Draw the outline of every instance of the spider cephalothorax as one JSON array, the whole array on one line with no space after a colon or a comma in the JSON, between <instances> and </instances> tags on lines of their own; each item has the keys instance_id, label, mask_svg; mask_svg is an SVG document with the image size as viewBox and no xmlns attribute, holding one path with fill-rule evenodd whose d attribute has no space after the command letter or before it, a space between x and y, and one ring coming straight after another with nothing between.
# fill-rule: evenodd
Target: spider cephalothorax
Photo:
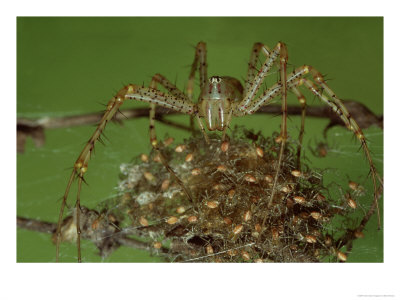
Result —
<instances>
[{"instance_id":1,"label":"spider cephalothorax","mask_svg":"<svg viewBox=\"0 0 400 300\"><path fill-rule=\"evenodd\" d=\"M229 121L228 117L235 104L241 100L243 96L243 88L240 82L235 78L226 76L222 77L216 76L209 77L209 83L205 86L204 86L199 98L198 105L199 116L204 117L208 130L213 131L215 130L224 131L227 126Z\"/></svg>"}]
</instances>

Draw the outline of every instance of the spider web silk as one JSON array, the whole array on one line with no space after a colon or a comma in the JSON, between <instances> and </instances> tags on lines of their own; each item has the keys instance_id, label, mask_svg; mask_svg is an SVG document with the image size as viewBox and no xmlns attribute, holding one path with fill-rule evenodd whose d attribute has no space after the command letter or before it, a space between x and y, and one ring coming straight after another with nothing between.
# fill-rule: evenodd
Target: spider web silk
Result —
<instances>
[{"instance_id":1,"label":"spider web silk","mask_svg":"<svg viewBox=\"0 0 400 300\"><path fill-rule=\"evenodd\" d=\"M62 195L73 163L83 145L82 141L86 140L93 130L91 127L83 128L59 129L46 132L46 145L42 148L35 148L32 142L27 143L26 153L18 156L18 215L45 221L56 222ZM373 189L368 173L369 168L363 152L351 132L339 127L328 130L328 140L323 139L322 130L326 124L326 120L317 120L307 119L304 145L305 161L314 167L323 170L327 180L334 181L337 185L346 187L349 180L357 182L365 188L365 195L360 200L360 207L365 209L369 206ZM84 185L81 198L82 204L93 209L100 203L117 195L119 165L143 153L148 153L150 149L147 132L148 121L144 118L127 122L122 126L113 124L108 126L106 134L109 140L105 140L105 146L98 144L90 164L86 180L89 185ZM18 238L21 246L18 250L18 261L55 261L55 249L49 235L19 230ZM383 260L383 230L377 231L376 215L370 221L365 231L365 238L356 240L349 261L371 261L378 262ZM104 260L96 255L97 251L93 245L84 241L82 245L82 260L87 261L160 261L143 251L121 248ZM383 161L383 131L377 128L369 128L365 132L378 172L382 175ZM164 138L167 134L181 141L187 133L157 123L157 133L159 138ZM280 118L272 118L271 126L266 130L264 126L265 117L251 116L257 120L250 125L254 130L271 131L279 128ZM61 248L61 261L76 261L76 250L75 245L64 244ZM320 142L326 143L328 148L328 156L323 158L316 157L310 152ZM299 119L291 116L288 127L291 139L296 141L298 129ZM74 203L76 188L72 187L69 201L70 207ZM21 248L30 240L30 249L29 254ZM187 118L180 116L172 117L182 122L187 122ZM235 124L245 123L249 127L249 119L239 120Z\"/></svg>"}]
</instances>

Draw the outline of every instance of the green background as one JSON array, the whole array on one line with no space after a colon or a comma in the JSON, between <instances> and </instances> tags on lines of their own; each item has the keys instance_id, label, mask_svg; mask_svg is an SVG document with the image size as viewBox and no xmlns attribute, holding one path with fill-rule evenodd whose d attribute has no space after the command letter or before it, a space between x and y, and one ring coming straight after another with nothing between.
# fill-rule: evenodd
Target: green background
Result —
<instances>
[{"instance_id":1,"label":"green background","mask_svg":"<svg viewBox=\"0 0 400 300\"><path fill-rule=\"evenodd\" d=\"M244 80L250 52L253 42L262 42L272 47L280 40L288 45L290 67L309 63L331 79L328 83L340 98L356 100L365 104L376 114L383 114L383 18L200 18L17 18L17 116L31 118L64 116L100 111L117 90L127 83L148 84L152 75L159 72L177 83L178 88L184 88L194 55L194 46L200 41L206 41L208 52L208 75L228 75ZM17 215L47 221L56 222L60 203L73 163L94 129L91 125L46 131L46 145L42 148L35 148L29 139L25 153L17 155ZM106 129L106 146L98 145L86 178L88 185L82 190L82 203L90 208L115 195L120 164L150 150L147 118L126 121L123 126L112 124ZM351 132L339 127L329 131L328 143L332 150L327 158L315 159L308 149L323 140L322 131L329 121L308 118L306 124L306 151L312 165L319 168L328 168L328 176L341 177L335 181L344 186L349 178L362 184L369 192L360 200L365 207L373 198L366 160ZM17 262L55 262L55 248L48 235L17 229ZM365 238L356 241L349 261L383 262L383 231L376 231L376 215L367 226ZM264 116L249 116L234 119L233 124L241 124L269 135L273 131L279 130L280 117ZM383 131L377 128L365 130L378 170L382 174L383 165ZM122 248L104 261L160 261L144 252ZM157 124L157 135L162 138L168 133L181 141L188 133ZM61 247L61 261L76 261L76 246L67 244ZM83 261L102 261L93 246L85 243L83 247ZM299 118L291 117L288 127L290 135L295 139L298 133ZM318 100L305 91L310 105L319 105ZM124 107L146 107L147 103L126 103ZM174 120L187 122L188 116L173 116ZM297 99L290 94L290 103L295 104ZM69 203L75 202L72 196Z\"/></svg>"}]
</instances>

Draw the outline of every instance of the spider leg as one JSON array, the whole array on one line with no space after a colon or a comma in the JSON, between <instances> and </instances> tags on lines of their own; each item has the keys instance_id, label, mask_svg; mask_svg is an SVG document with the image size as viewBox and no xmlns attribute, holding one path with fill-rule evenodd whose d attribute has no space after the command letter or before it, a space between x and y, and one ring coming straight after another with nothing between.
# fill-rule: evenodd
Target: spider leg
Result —
<instances>
[{"instance_id":1,"label":"spider leg","mask_svg":"<svg viewBox=\"0 0 400 300\"><path fill-rule=\"evenodd\" d=\"M198 123L199 126L208 145L209 143L210 145L210 141L208 136L205 130L203 123L201 121L200 117L197 110L196 112L195 110L194 114Z\"/></svg>"},{"instance_id":2,"label":"spider leg","mask_svg":"<svg viewBox=\"0 0 400 300\"><path fill-rule=\"evenodd\" d=\"M280 81L279 85L275 85L266 91L263 96L272 97L280 90L280 94L282 95L282 114L281 131L279 141L281 143L277 166L268 206L269 208L272 204L272 201L275 194L278 179L282 162L287 136L287 76L286 72L288 55L286 45L283 43L279 42L273 49L272 51L268 51L266 47L261 47L262 50L266 57L266 60L258 73L250 83L243 99L235 108L235 115L239 116L248 113L255 112L256 108L254 102L260 105L265 104L265 100L261 102L254 99L265 77L279 57L280 75ZM263 227L267 218L264 218L262 226Z\"/></svg>"},{"instance_id":3,"label":"spider leg","mask_svg":"<svg viewBox=\"0 0 400 300\"><path fill-rule=\"evenodd\" d=\"M160 84L165 88L167 89L169 93L178 98L182 99L189 100L187 96L178 88L177 89L176 85L169 81L166 77L158 73L153 76L152 81L153 81Z\"/></svg>"},{"instance_id":4,"label":"spider leg","mask_svg":"<svg viewBox=\"0 0 400 300\"><path fill-rule=\"evenodd\" d=\"M187 96L164 76L160 74L155 74L152 78L152 80L150 86L153 89L157 89L157 84L161 85L168 90L169 93L176 97L181 99L185 99L185 101L190 102ZM155 104L151 103L150 104L150 141L152 146L154 142L155 143L157 144L157 139L155 129L155 108L156 108Z\"/></svg>"},{"instance_id":5,"label":"spider leg","mask_svg":"<svg viewBox=\"0 0 400 300\"><path fill-rule=\"evenodd\" d=\"M77 236L77 240L78 258L78 262L81 262L81 248L80 244L81 234L80 220L81 216L80 215L81 211L80 202L80 194L82 185L83 177L80 177L79 175L78 182L78 189L76 203L75 205L76 209L76 220Z\"/></svg>"},{"instance_id":6,"label":"spider leg","mask_svg":"<svg viewBox=\"0 0 400 300\"><path fill-rule=\"evenodd\" d=\"M192 103L188 96L187 96L181 91L165 77L160 74L156 74L152 80L151 88L156 89L158 83L164 87L174 96L178 98L183 99L188 103ZM193 132L194 122L194 117L196 119L205 139L207 143L209 143L209 139L207 135L204 127L198 114L198 110L195 103L193 105L194 109L191 115L191 127ZM154 109L153 113L153 117L150 117L150 130L151 142L153 146L153 141L156 141L156 136L154 127L155 111L155 105L154 108L152 103L150 106L151 110ZM202 70L207 66L202 64L200 66L200 74L204 73L206 77L206 70ZM201 53L205 53L205 43L204 45L204 49L202 49ZM204 61L201 58L200 61ZM193 74L193 80L194 78L194 73ZM205 62L205 56L204 59ZM203 43L198 43L201 44Z\"/></svg>"},{"instance_id":7,"label":"spider leg","mask_svg":"<svg viewBox=\"0 0 400 300\"><path fill-rule=\"evenodd\" d=\"M304 85L314 94L320 98L320 100L330 106L335 113L342 119L348 129L352 131L360 142L370 167L370 174L371 174L374 187L374 200L367 214L372 215L376 208L378 219L378 228L380 228L381 221L380 220L380 216L378 200L379 190L377 183L377 179L382 183L379 175L378 175L363 133L361 129L349 112L341 100L340 100L326 83L323 78L320 72L310 66L303 66L309 69L315 83L323 89L322 93L310 79L304 79ZM324 94L325 92L329 97Z\"/></svg>"},{"instance_id":8,"label":"spider leg","mask_svg":"<svg viewBox=\"0 0 400 300\"><path fill-rule=\"evenodd\" d=\"M106 125L112 118L116 113L123 102L122 97L113 97L109 102L107 106L106 111L92 136L87 143L80 154L74 165L74 169L71 175L66 188L60 210L59 220L58 221L56 235L56 261L59 261L59 247L61 239L61 228L62 218L64 210L67 200L70 188L75 177L78 176L79 180L78 185L80 186L83 177L87 170L89 160L95 144L97 140L98 140ZM77 211L79 211L80 195L80 188L78 189L76 205ZM80 243L80 229L81 228L77 227L77 240L78 246ZM80 250L78 247L78 261L80 261Z\"/></svg>"},{"instance_id":9,"label":"spider leg","mask_svg":"<svg viewBox=\"0 0 400 300\"><path fill-rule=\"evenodd\" d=\"M76 174L75 170L73 170L68 182L67 187L65 191L61 205L58 221L57 225L56 236L56 262L60 261L59 260L59 250L61 239L61 226L63 218L65 208L70 188L76 176Z\"/></svg>"},{"instance_id":10,"label":"spider leg","mask_svg":"<svg viewBox=\"0 0 400 300\"><path fill-rule=\"evenodd\" d=\"M297 97L299 102L301 106L301 125L298 139L298 143L296 165L298 170L301 170L301 153L302 145L304 134L305 123L306 111L306 99L304 96L296 86L293 86L291 89Z\"/></svg>"},{"instance_id":11,"label":"spider leg","mask_svg":"<svg viewBox=\"0 0 400 300\"><path fill-rule=\"evenodd\" d=\"M275 62L280 55L282 59L282 53L286 51L286 47L283 43L279 43L269 52L264 45L261 49L266 57L266 60L257 74L247 88L247 92L245 93L242 101L236 106L236 110L235 115L244 115L249 106L255 97L265 77L272 67ZM286 87L286 80L285 78L284 83ZM286 79L286 73L285 76Z\"/></svg>"},{"instance_id":12,"label":"spider leg","mask_svg":"<svg viewBox=\"0 0 400 300\"><path fill-rule=\"evenodd\" d=\"M175 96L165 94L155 89L142 87L136 85L130 84L121 89L108 103L104 114L91 137L85 146L75 162L73 171L68 182L62 201L56 234L56 261L59 261L59 247L61 240L61 229L62 219L70 188L74 179L78 176L78 188L76 206L77 210L77 214L79 214L81 184L84 179L84 175L87 171L90 158L96 142L98 141L107 124L115 115L125 100L132 99L159 105L187 114L193 114L195 110L195 105L187 100L186 98L182 99ZM78 245L80 245L80 228L77 226ZM80 247L78 247L78 261L80 261ZM77 223L79 223L79 217L77 217Z\"/></svg>"},{"instance_id":13,"label":"spider leg","mask_svg":"<svg viewBox=\"0 0 400 300\"><path fill-rule=\"evenodd\" d=\"M290 74L286 80L287 89L290 89L296 95L301 106L301 126L299 136L299 143L297 151L297 168L300 169L300 158L301 154L302 142L304 134L305 119L306 109L306 99L302 94L297 87L303 83L303 79L300 78L309 72L308 68L305 66L297 68ZM283 88L282 84L279 82L274 85L265 91L264 91L262 95L257 98L252 100L248 105L245 111L246 114L252 114L256 112L261 106L268 105L277 95L282 94ZM241 116L241 112L237 110L235 115ZM287 105L283 109L287 109ZM257 43L254 47L256 48ZM286 114L287 117L287 111Z\"/></svg>"},{"instance_id":14,"label":"spider leg","mask_svg":"<svg viewBox=\"0 0 400 300\"><path fill-rule=\"evenodd\" d=\"M199 70L200 84L201 91L206 84L208 78L207 75L207 69L206 48L206 44L203 42L199 42L196 47L194 60L192 64L191 71L189 77L187 88L187 94L190 101L194 100L193 99L193 92L195 76L196 70Z\"/></svg>"},{"instance_id":15,"label":"spider leg","mask_svg":"<svg viewBox=\"0 0 400 300\"><path fill-rule=\"evenodd\" d=\"M253 114L262 106L268 105L272 100L275 97L281 93L282 89L281 83L279 82L271 87L264 91L262 95L257 98L255 98L249 102L246 108L242 112L239 108L240 103L234 103L233 109L234 111L234 116L241 116L245 114ZM289 75L286 82L288 87L286 88L291 89L303 83L301 77L308 72L308 69L305 69L304 66L296 69Z\"/></svg>"},{"instance_id":16,"label":"spider leg","mask_svg":"<svg viewBox=\"0 0 400 300\"><path fill-rule=\"evenodd\" d=\"M286 45L282 43L278 43L280 50L280 78L282 101L282 113L281 132L278 138L280 143L281 143L280 148L277 167L275 173L274 181L268 205L268 208L272 206L273 199L277 188L277 184L286 144L287 136L287 72L286 74L288 55ZM264 225L266 220L266 216L263 221L262 228Z\"/></svg>"},{"instance_id":17,"label":"spider leg","mask_svg":"<svg viewBox=\"0 0 400 300\"><path fill-rule=\"evenodd\" d=\"M258 72L257 68L256 67L259 57L261 51L263 46L266 47L261 43L255 43L253 46L251 53L250 58L248 65L248 70L246 79L245 84L244 93L245 95L249 91L250 87L251 84Z\"/></svg>"},{"instance_id":18,"label":"spider leg","mask_svg":"<svg viewBox=\"0 0 400 300\"><path fill-rule=\"evenodd\" d=\"M229 123L230 124L233 113L233 109L230 109L230 110L226 119L226 124L228 124L228 126L225 126L223 130L222 139L222 141L225 141L226 139L226 131L229 127Z\"/></svg>"},{"instance_id":19,"label":"spider leg","mask_svg":"<svg viewBox=\"0 0 400 300\"><path fill-rule=\"evenodd\" d=\"M187 94L190 101L193 102L193 94L195 75L197 70L199 71L200 89L201 91L206 84L208 78L207 71L207 57L206 44L203 42L199 42L196 46L194 60L191 67L191 73L190 71L187 87ZM209 139L200 120L198 116L196 118L200 128L208 144L209 143ZM195 133L194 124L194 115L190 115L190 126L193 133Z\"/></svg>"},{"instance_id":20,"label":"spider leg","mask_svg":"<svg viewBox=\"0 0 400 300\"><path fill-rule=\"evenodd\" d=\"M279 42L272 51L268 51L264 46L262 49L267 58L257 75L254 78L250 84L246 93L242 101L234 107L237 116L255 112L261 105L266 104L267 99L271 99L280 92L282 96L282 111L281 132L278 140L280 143L280 147L273 185L271 191L270 198L268 202L268 207L271 207L275 193L277 188L277 184L287 139L287 91L288 87L287 76L287 65L288 55L286 45L283 43ZM278 58L279 56L280 82L264 92L262 96L254 101L254 99L266 75ZM290 81L297 82L296 78L301 76L296 69L290 78ZM262 226L263 227L267 218L264 218Z\"/></svg>"},{"instance_id":21,"label":"spider leg","mask_svg":"<svg viewBox=\"0 0 400 300\"><path fill-rule=\"evenodd\" d=\"M118 94L123 101L129 99L151 103L174 110L189 115L193 114L196 106L185 98L179 98L173 95L166 94L161 92L156 89L143 87L135 85L129 85L122 89Z\"/></svg>"},{"instance_id":22,"label":"spider leg","mask_svg":"<svg viewBox=\"0 0 400 300\"><path fill-rule=\"evenodd\" d=\"M299 136L299 143L297 151L297 168L300 169L300 159L302 144L304 133L305 122L306 108L306 100L305 98L297 87L303 83L303 79L300 78L309 71L303 66L298 68L292 73L288 76L286 83L288 88L296 95L301 106L301 126ZM274 98L282 92L282 88L281 83L277 83L265 91L264 91L262 95L255 99L250 102L249 105L245 111L246 114L252 114L256 112L261 106L265 106L269 104ZM235 116L239 116L242 114L234 105Z\"/></svg>"},{"instance_id":23,"label":"spider leg","mask_svg":"<svg viewBox=\"0 0 400 300\"><path fill-rule=\"evenodd\" d=\"M193 203L193 200L191 196L189 191L183 183L181 179L180 179L169 165L167 160L163 154L161 149L158 143L155 128L155 112L156 106L154 103L150 103L150 124L149 128L150 132L150 142L152 147L156 151L160 158L161 162L167 170L180 186L183 190L190 201ZM160 83L162 85L175 95L178 96L180 95L184 97L183 99L187 99L186 96L163 76L157 73L153 78L150 84L150 88L157 89L157 83Z\"/></svg>"},{"instance_id":24,"label":"spider leg","mask_svg":"<svg viewBox=\"0 0 400 300\"><path fill-rule=\"evenodd\" d=\"M305 122L306 110L306 99L297 87L302 84L302 80L295 76L291 75L287 80L287 88L289 89L296 95L301 106L301 125L298 139L299 143L297 151L297 168L300 169L300 160L302 144L303 139L304 135ZM256 99L251 103L246 111L246 114L252 114L256 112L261 106L265 106L271 103L272 100L281 93L281 87L280 83L277 83L265 91L264 91L262 95Z\"/></svg>"}]
</instances>

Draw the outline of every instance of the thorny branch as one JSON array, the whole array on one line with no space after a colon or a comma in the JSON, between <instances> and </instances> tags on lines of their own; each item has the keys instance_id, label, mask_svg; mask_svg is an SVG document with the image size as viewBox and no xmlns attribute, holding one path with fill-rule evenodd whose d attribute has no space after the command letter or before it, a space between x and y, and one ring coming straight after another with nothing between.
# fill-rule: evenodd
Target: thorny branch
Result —
<instances>
[{"instance_id":1,"label":"thorny branch","mask_svg":"<svg viewBox=\"0 0 400 300\"><path fill-rule=\"evenodd\" d=\"M41 146L45 143L45 129L65 128L77 126L97 124L100 120L103 114L101 113L96 113L72 116L62 117L33 119L17 118L17 150L20 154L24 152L25 143L27 138L31 136L37 148ZM377 116L364 105L355 101L344 101L347 108L360 127L364 129L374 125L383 128L383 116ZM331 121L324 130L324 137L329 129L337 125L344 126L342 121L334 111L333 113L328 106L319 106L317 107L311 106L307 108L306 115L310 117L325 118ZM116 115L115 121L121 123L125 120L149 116L149 108L132 109L122 110L121 113ZM190 127L164 119L165 115L177 114L177 112L161 107L157 107L156 112L156 120L174 127L190 131ZM272 114L276 115L281 113L281 105L269 105L260 108L256 113L261 114ZM288 114L293 116L297 115L301 115L301 107L297 106L288 106Z\"/></svg>"},{"instance_id":2,"label":"thorny branch","mask_svg":"<svg viewBox=\"0 0 400 300\"><path fill-rule=\"evenodd\" d=\"M127 235L121 232L117 232L119 233L113 235L111 243L114 245L108 247L111 251L108 253L102 253L104 257L112 253L110 252L115 250L120 246L125 246L134 249L144 250L148 251L155 248L149 243L140 241L127 237ZM17 224L18 228L39 232L45 233L53 235L55 234L58 224L21 217L17 217ZM162 247L158 250L160 254L166 254L170 251L166 248ZM92 236L86 236L87 239L92 239ZM111 237L107 236L103 239L107 238L109 239ZM97 239L102 239L101 237L97 237ZM109 234L107 233L104 231L105 234Z\"/></svg>"}]
</instances>

